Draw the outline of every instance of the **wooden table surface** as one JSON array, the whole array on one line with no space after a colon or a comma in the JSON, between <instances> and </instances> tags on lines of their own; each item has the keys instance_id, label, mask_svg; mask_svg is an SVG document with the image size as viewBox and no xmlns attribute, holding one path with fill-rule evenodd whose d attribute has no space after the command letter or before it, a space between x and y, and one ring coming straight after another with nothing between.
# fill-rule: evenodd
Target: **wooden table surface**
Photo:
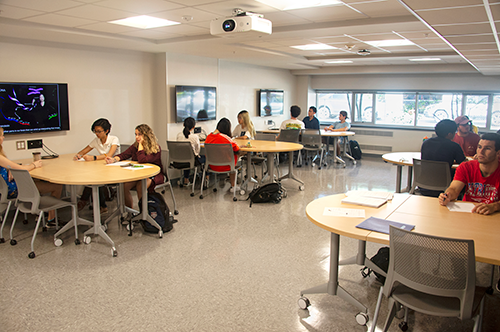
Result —
<instances>
[{"instance_id":1,"label":"wooden table surface","mask_svg":"<svg viewBox=\"0 0 500 332\"><path fill-rule=\"evenodd\" d=\"M249 152L262 152L269 153L284 152L288 152L300 150L303 148L303 145L296 143L285 142L277 141L250 140L242 139L236 139L236 141L242 151ZM250 141L251 147L247 147L248 142Z\"/></svg>"},{"instance_id":2,"label":"wooden table surface","mask_svg":"<svg viewBox=\"0 0 500 332\"><path fill-rule=\"evenodd\" d=\"M413 166L413 159L421 159L421 153L419 152L395 152L393 153L389 153L382 155L382 159L387 162L389 162L398 165L409 166Z\"/></svg>"}]
</instances>

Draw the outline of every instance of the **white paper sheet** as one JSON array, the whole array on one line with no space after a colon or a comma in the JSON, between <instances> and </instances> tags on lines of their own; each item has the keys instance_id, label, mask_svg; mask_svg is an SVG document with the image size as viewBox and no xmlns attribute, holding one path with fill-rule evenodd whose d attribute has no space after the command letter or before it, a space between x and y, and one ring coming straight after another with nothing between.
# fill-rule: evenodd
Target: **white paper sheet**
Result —
<instances>
[{"instance_id":1,"label":"white paper sheet","mask_svg":"<svg viewBox=\"0 0 500 332\"><path fill-rule=\"evenodd\" d=\"M357 196L382 199L388 200L392 200L394 195L392 192L372 191L367 191L355 190L353 191L349 191L344 194L347 196Z\"/></svg>"},{"instance_id":2,"label":"white paper sheet","mask_svg":"<svg viewBox=\"0 0 500 332\"><path fill-rule=\"evenodd\" d=\"M122 167L123 169L132 170L144 169L148 168L152 168L153 166L138 164L134 164L134 165L123 167Z\"/></svg>"},{"instance_id":3,"label":"white paper sheet","mask_svg":"<svg viewBox=\"0 0 500 332\"><path fill-rule=\"evenodd\" d=\"M331 207L325 207L323 215L328 216L342 217L361 218L365 218L365 210L361 209L338 208Z\"/></svg>"},{"instance_id":4,"label":"white paper sheet","mask_svg":"<svg viewBox=\"0 0 500 332\"><path fill-rule=\"evenodd\" d=\"M112 164L108 164L105 166L117 166L130 165L130 162L128 161L118 161L120 162L110 163Z\"/></svg>"},{"instance_id":5,"label":"white paper sheet","mask_svg":"<svg viewBox=\"0 0 500 332\"><path fill-rule=\"evenodd\" d=\"M457 202L449 202L447 205L449 211L454 212L466 212L471 213L472 210L474 206L474 204L470 202L459 202L455 201Z\"/></svg>"}]
</instances>

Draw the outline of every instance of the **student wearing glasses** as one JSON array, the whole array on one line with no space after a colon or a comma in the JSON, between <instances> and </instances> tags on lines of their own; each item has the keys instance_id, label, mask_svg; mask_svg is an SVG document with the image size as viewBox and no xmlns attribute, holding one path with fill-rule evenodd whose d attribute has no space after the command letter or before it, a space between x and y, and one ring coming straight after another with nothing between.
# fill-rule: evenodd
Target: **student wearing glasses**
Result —
<instances>
[{"instance_id":1,"label":"student wearing glasses","mask_svg":"<svg viewBox=\"0 0 500 332\"><path fill-rule=\"evenodd\" d=\"M458 126L456 135L453 139L453 141L459 144L464 152L465 156L472 157L476 154L477 145L480 140L480 136L472 131L472 123L468 117L463 115L456 118L455 122Z\"/></svg>"},{"instance_id":2,"label":"student wearing glasses","mask_svg":"<svg viewBox=\"0 0 500 332\"><path fill-rule=\"evenodd\" d=\"M116 153L120 153L120 146L119 139L115 136L109 135L111 124L106 118L101 118L92 123L91 130L96 136L88 145L74 156L74 160L80 160L91 161L102 160L109 156L112 156ZM78 209L81 210L87 205L92 191L90 187L85 187L78 204ZM99 187L100 203L100 209L101 213L107 212L107 206L105 200L104 187ZM96 149L98 155L89 155L87 154L94 149Z\"/></svg>"}]
</instances>

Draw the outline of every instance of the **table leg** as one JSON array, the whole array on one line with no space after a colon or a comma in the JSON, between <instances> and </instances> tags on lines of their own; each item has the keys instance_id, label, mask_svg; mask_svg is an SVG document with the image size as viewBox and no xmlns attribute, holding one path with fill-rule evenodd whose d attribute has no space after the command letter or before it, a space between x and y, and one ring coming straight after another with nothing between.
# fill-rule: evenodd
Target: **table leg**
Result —
<instances>
[{"instance_id":1,"label":"table leg","mask_svg":"<svg viewBox=\"0 0 500 332\"><path fill-rule=\"evenodd\" d=\"M246 191L248 191L248 184L249 182L258 183L252 176L251 178L251 170L252 164L251 157L252 153L250 152L249 151L246 155L247 159L246 174L246 178L242 184L241 183L241 188L245 190Z\"/></svg>"},{"instance_id":2,"label":"table leg","mask_svg":"<svg viewBox=\"0 0 500 332\"><path fill-rule=\"evenodd\" d=\"M76 211L77 197L76 192L76 186L71 185L73 186L70 186L70 190L71 200L74 205L75 203L75 212L76 213L72 214L72 219L64 226L57 232L55 233L54 238L55 239L68 230L72 228L76 229L75 230L75 241L78 240L78 230L77 226L80 225L85 225L92 226L93 224L92 222L78 217L78 215Z\"/></svg>"},{"instance_id":3,"label":"table leg","mask_svg":"<svg viewBox=\"0 0 500 332\"><path fill-rule=\"evenodd\" d=\"M340 238L339 234L331 233L330 254L330 274L328 283L311 288L300 292L301 296L305 294L314 294L327 293L331 295L336 295L353 305L363 312L367 314L367 308L339 285L338 280L339 254Z\"/></svg>"},{"instance_id":4,"label":"table leg","mask_svg":"<svg viewBox=\"0 0 500 332\"><path fill-rule=\"evenodd\" d=\"M407 184L407 187L402 190L402 192L409 192L411 190L412 186L412 177L413 173L412 171L413 167L412 166L408 166Z\"/></svg>"},{"instance_id":5,"label":"table leg","mask_svg":"<svg viewBox=\"0 0 500 332\"><path fill-rule=\"evenodd\" d=\"M334 143L333 141L334 149L334 162L338 162L342 164L343 164L344 168L346 165L345 161L337 155L337 145L339 137L335 136L334 137Z\"/></svg>"},{"instance_id":6,"label":"table leg","mask_svg":"<svg viewBox=\"0 0 500 332\"><path fill-rule=\"evenodd\" d=\"M158 234L161 239L163 236L163 231L159 224L149 215L148 210L148 201L147 196L148 198L147 192L148 188L146 187L147 185L147 178L145 178L141 180L142 188L142 213L132 219L134 221L139 220L143 220L148 222L159 230ZM166 219L170 216L165 216Z\"/></svg>"},{"instance_id":7,"label":"table leg","mask_svg":"<svg viewBox=\"0 0 500 332\"><path fill-rule=\"evenodd\" d=\"M396 165L397 167L396 185L396 193L401 193L401 189L402 175L402 165Z\"/></svg>"},{"instance_id":8,"label":"table leg","mask_svg":"<svg viewBox=\"0 0 500 332\"><path fill-rule=\"evenodd\" d=\"M299 189L302 190L304 189L304 182L294 175L293 170L293 158L294 152L292 151L293 152L289 152L289 173L279 178L279 182L280 181L283 179L291 179L296 181L300 184Z\"/></svg>"},{"instance_id":9,"label":"table leg","mask_svg":"<svg viewBox=\"0 0 500 332\"><path fill-rule=\"evenodd\" d=\"M275 153L273 152L268 152L267 155L268 173L268 174L270 178L270 183L274 182L274 167Z\"/></svg>"}]
</instances>

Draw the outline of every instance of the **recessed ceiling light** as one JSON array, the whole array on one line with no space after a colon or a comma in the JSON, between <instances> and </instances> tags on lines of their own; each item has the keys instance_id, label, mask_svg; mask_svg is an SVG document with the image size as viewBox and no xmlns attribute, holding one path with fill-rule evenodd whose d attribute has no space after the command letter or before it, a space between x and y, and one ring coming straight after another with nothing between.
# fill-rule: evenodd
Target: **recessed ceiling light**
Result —
<instances>
[{"instance_id":1,"label":"recessed ceiling light","mask_svg":"<svg viewBox=\"0 0 500 332\"><path fill-rule=\"evenodd\" d=\"M417 58L413 59L409 59L409 61L417 62L434 61L439 61L442 59L438 58Z\"/></svg>"},{"instance_id":2,"label":"recessed ceiling light","mask_svg":"<svg viewBox=\"0 0 500 332\"><path fill-rule=\"evenodd\" d=\"M337 48L326 44L318 43L314 43L316 44L308 44L304 45L290 46L293 48L301 50L324 50L335 49Z\"/></svg>"},{"instance_id":3,"label":"recessed ceiling light","mask_svg":"<svg viewBox=\"0 0 500 332\"><path fill-rule=\"evenodd\" d=\"M343 4L343 2L339 0L257 0L257 1L275 8L282 10L288 10L314 7L334 5Z\"/></svg>"},{"instance_id":4,"label":"recessed ceiling light","mask_svg":"<svg viewBox=\"0 0 500 332\"><path fill-rule=\"evenodd\" d=\"M181 23L158 18L145 15L131 17L124 19L107 22L109 23L144 29L156 28L161 27L180 24Z\"/></svg>"},{"instance_id":5,"label":"recessed ceiling light","mask_svg":"<svg viewBox=\"0 0 500 332\"><path fill-rule=\"evenodd\" d=\"M353 63L353 61L349 60L334 60L332 61L325 61L325 63L334 64L340 64L349 63Z\"/></svg>"},{"instance_id":6,"label":"recessed ceiling light","mask_svg":"<svg viewBox=\"0 0 500 332\"><path fill-rule=\"evenodd\" d=\"M414 43L409 40L405 39L397 39L393 40L388 40L374 41L364 42L372 46L377 47L382 47L399 46L414 45Z\"/></svg>"}]
</instances>

